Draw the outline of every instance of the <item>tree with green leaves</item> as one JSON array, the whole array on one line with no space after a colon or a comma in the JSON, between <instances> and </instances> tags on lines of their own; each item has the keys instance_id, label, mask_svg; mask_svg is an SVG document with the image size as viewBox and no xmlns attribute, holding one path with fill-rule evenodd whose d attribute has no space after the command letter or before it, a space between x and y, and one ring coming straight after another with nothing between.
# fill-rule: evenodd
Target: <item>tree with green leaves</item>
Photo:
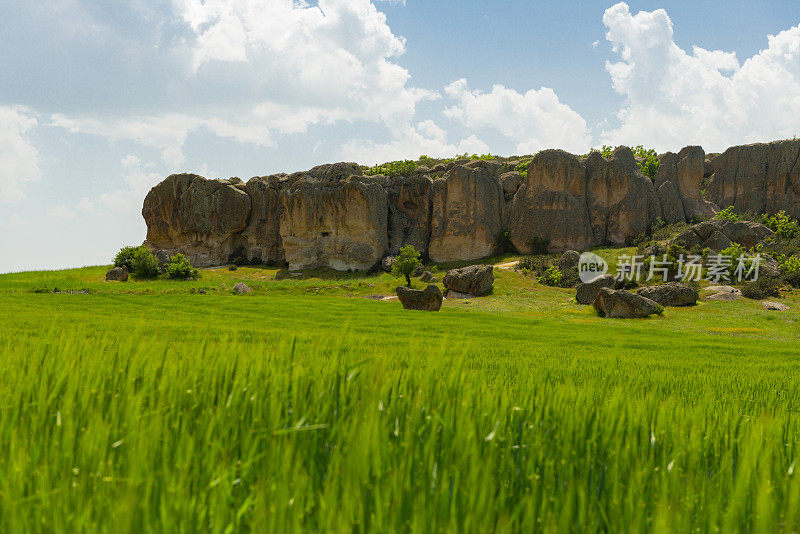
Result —
<instances>
[{"instance_id":1,"label":"tree with green leaves","mask_svg":"<svg viewBox=\"0 0 800 534\"><path fill-rule=\"evenodd\" d=\"M392 274L398 277L405 276L407 287L411 288L411 276L415 269L423 264L419 260L420 253L416 251L413 245L406 245L400 249L400 251L395 258L392 268Z\"/></svg>"}]
</instances>

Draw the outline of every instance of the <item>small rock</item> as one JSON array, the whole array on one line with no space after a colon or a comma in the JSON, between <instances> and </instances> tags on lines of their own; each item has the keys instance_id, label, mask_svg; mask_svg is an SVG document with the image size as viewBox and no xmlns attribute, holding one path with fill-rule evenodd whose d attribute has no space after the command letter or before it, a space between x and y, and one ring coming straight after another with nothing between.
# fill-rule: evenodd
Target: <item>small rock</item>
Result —
<instances>
[{"instance_id":1,"label":"small rock","mask_svg":"<svg viewBox=\"0 0 800 534\"><path fill-rule=\"evenodd\" d=\"M385 256L381 261L381 268L384 272L391 273L393 266L395 262L395 256Z\"/></svg>"},{"instance_id":2,"label":"small rock","mask_svg":"<svg viewBox=\"0 0 800 534\"><path fill-rule=\"evenodd\" d=\"M762 302L762 306L765 310L772 311L786 311L790 309L787 305L780 303L769 301Z\"/></svg>"},{"instance_id":3,"label":"small rock","mask_svg":"<svg viewBox=\"0 0 800 534\"><path fill-rule=\"evenodd\" d=\"M423 290L416 290L401 286L396 289L397 295L404 308L409 309L427 311L437 311L441 308L443 297L439 288L435 285L429 285Z\"/></svg>"},{"instance_id":4,"label":"small rock","mask_svg":"<svg viewBox=\"0 0 800 534\"><path fill-rule=\"evenodd\" d=\"M704 300L719 301L731 301L738 300L741 296L741 290L731 286L723 285L718 285L714 286L708 286L704 289L711 292L712 294L706 296Z\"/></svg>"},{"instance_id":5,"label":"small rock","mask_svg":"<svg viewBox=\"0 0 800 534\"><path fill-rule=\"evenodd\" d=\"M235 265L230 265L228 268L229 271L236 271L238 269L237 265L233 264Z\"/></svg>"},{"instance_id":6,"label":"small rock","mask_svg":"<svg viewBox=\"0 0 800 534\"><path fill-rule=\"evenodd\" d=\"M128 269L124 266L120 267L115 267L110 270L106 273L105 280L108 281L119 281L124 282L128 280L129 276Z\"/></svg>"},{"instance_id":7,"label":"small rock","mask_svg":"<svg viewBox=\"0 0 800 534\"><path fill-rule=\"evenodd\" d=\"M199 294L206 294L206 290L204 289L198 289L197 292Z\"/></svg>"},{"instance_id":8,"label":"small rock","mask_svg":"<svg viewBox=\"0 0 800 534\"><path fill-rule=\"evenodd\" d=\"M424 271L420 276L420 280L423 282L434 282L435 278L433 274L429 271Z\"/></svg>"},{"instance_id":9,"label":"small rock","mask_svg":"<svg viewBox=\"0 0 800 534\"><path fill-rule=\"evenodd\" d=\"M425 271L424 267L420 265L421 266L416 267L412 274L413 277L418 277L422 275Z\"/></svg>"},{"instance_id":10,"label":"small rock","mask_svg":"<svg viewBox=\"0 0 800 534\"><path fill-rule=\"evenodd\" d=\"M252 289L242 282L238 282L233 288L234 293L239 294L251 293Z\"/></svg>"},{"instance_id":11,"label":"small rock","mask_svg":"<svg viewBox=\"0 0 800 534\"><path fill-rule=\"evenodd\" d=\"M453 290L448 289L445 293L445 297L449 300L456 299L469 299L474 296L468 293L464 293Z\"/></svg>"}]
</instances>

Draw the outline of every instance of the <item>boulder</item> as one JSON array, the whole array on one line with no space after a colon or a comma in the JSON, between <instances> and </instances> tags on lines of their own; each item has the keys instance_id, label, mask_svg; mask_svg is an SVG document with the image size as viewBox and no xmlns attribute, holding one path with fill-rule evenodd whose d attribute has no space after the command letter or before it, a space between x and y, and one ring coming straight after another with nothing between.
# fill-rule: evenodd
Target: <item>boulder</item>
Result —
<instances>
[{"instance_id":1,"label":"boulder","mask_svg":"<svg viewBox=\"0 0 800 534\"><path fill-rule=\"evenodd\" d=\"M703 298L706 300L719 301L729 301L738 300L741 296L741 291L734 287L726 285L717 285L713 286L708 286L703 289L711 293Z\"/></svg>"},{"instance_id":2,"label":"boulder","mask_svg":"<svg viewBox=\"0 0 800 534\"><path fill-rule=\"evenodd\" d=\"M609 318L643 318L655 314L659 314L663 312L663 307L652 300L625 290L614 290L603 286L593 304L594 307L601 316Z\"/></svg>"},{"instance_id":3,"label":"boulder","mask_svg":"<svg viewBox=\"0 0 800 534\"><path fill-rule=\"evenodd\" d=\"M476 296L481 296L489 293L492 289L494 278L492 265L472 265L462 268L449 270L443 278L443 284L447 289Z\"/></svg>"},{"instance_id":4,"label":"boulder","mask_svg":"<svg viewBox=\"0 0 800 534\"><path fill-rule=\"evenodd\" d=\"M503 191L491 167L484 162L471 162L485 165L456 165L448 171L442 179L435 180L432 185L432 204L430 238L428 252L430 259L436 262L468 261L490 256L495 250L497 237L503 230L503 213L505 202Z\"/></svg>"},{"instance_id":5,"label":"boulder","mask_svg":"<svg viewBox=\"0 0 800 534\"><path fill-rule=\"evenodd\" d=\"M387 273L391 273L393 266L395 262L395 256L385 256L381 261L381 269Z\"/></svg>"},{"instance_id":6,"label":"boulder","mask_svg":"<svg viewBox=\"0 0 800 534\"><path fill-rule=\"evenodd\" d=\"M147 244L153 250L165 250L170 256L182 252L194 266L224 265L242 247L243 239L240 233L247 225L251 209L251 200L241 181L235 178L227 180L208 180L195 174L176 174L170 176L150 190L144 201L142 213L147 225Z\"/></svg>"},{"instance_id":7,"label":"boulder","mask_svg":"<svg viewBox=\"0 0 800 534\"><path fill-rule=\"evenodd\" d=\"M577 268L580 260L580 254L576 251L572 250L568 250L562 254L560 258L558 263L558 267L560 271L564 272L570 269Z\"/></svg>"},{"instance_id":8,"label":"boulder","mask_svg":"<svg viewBox=\"0 0 800 534\"><path fill-rule=\"evenodd\" d=\"M713 251L718 252L728 247L734 242L740 244L746 249L751 249L775 233L763 224L747 221L733 221L725 219L716 219L699 223L687 228L671 241L688 249L695 247L703 248L707 247Z\"/></svg>"},{"instance_id":9,"label":"boulder","mask_svg":"<svg viewBox=\"0 0 800 534\"><path fill-rule=\"evenodd\" d=\"M637 290L637 294L653 301L663 306L679 307L695 305L699 297L699 292L695 289L687 285L677 282L668 282L668 283L644 287Z\"/></svg>"},{"instance_id":10,"label":"boulder","mask_svg":"<svg viewBox=\"0 0 800 534\"><path fill-rule=\"evenodd\" d=\"M367 270L378 264L385 255L388 246L387 195L378 178L363 176L359 165L343 163L316 167L297 179L281 192L280 233L289 270L326 267L341 271L350 270Z\"/></svg>"},{"instance_id":11,"label":"boulder","mask_svg":"<svg viewBox=\"0 0 800 534\"><path fill-rule=\"evenodd\" d=\"M429 311L438 311L441 307L443 300L443 296L441 290L435 285L430 284L423 290L416 290L401 286L397 287L396 292L399 299L405 309Z\"/></svg>"},{"instance_id":12,"label":"boulder","mask_svg":"<svg viewBox=\"0 0 800 534\"><path fill-rule=\"evenodd\" d=\"M611 275L607 274L598 277L587 283L582 283L577 286L576 293L576 300L578 304L587 305L592 305L599 293L601 288L614 288L617 280Z\"/></svg>"},{"instance_id":13,"label":"boulder","mask_svg":"<svg viewBox=\"0 0 800 534\"><path fill-rule=\"evenodd\" d=\"M800 157L800 139L760 143L728 148L725 152L710 159L706 173L710 175L708 179L707 198L722 208L733 206L737 212L766 213L772 214L784 209L791 217L800 218L800 165L796 165Z\"/></svg>"},{"instance_id":14,"label":"boulder","mask_svg":"<svg viewBox=\"0 0 800 534\"><path fill-rule=\"evenodd\" d=\"M242 294L251 293L252 289L243 282L238 282L240 283L235 284L233 288L233 292L237 294Z\"/></svg>"},{"instance_id":15,"label":"boulder","mask_svg":"<svg viewBox=\"0 0 800 534\"><path fill-rule=\"evenodd\" d=\"M129 277L129 273L127 267L123 266L119 267L115 267L111 269L106 273L105 278L106 281L119 281L123 282L127 281Z\"/></svg>"},{"instance_id":16,"label":"boulder","mask_svg":"<svg viewBox=\"0 0 800 534\"><path fill-rule=\"evenodd\" d=\"M583 164L578 157L561 150L545 150L540 152L529 162L526 177L515 194L508 213L509 237L515 248L522 253L531 253L533 241L547 242L548 250L554 252L569 249L584 249L596 244L590 223L590 215L587 206L587 193L586 172Z\"/></svg>"},{"instance_id":17,"label":"boulder","mask_svg":"<svg viewBox=\"0 0 800 534\"><path fill-rule=\"evenodd\" d=\"M446 289L444 293L445 298L449 300L462 299L470 299L475 297L468 293L464 293L452 290Z\"/></svg>"},{"instance_id":18,"label":"boulder","mask_svg":"<svg viewBox=\"0 0 800 534\"><path fill-rule=\"evenodd\" d=\"M770 301L762 301L762 306L765 310L772 311L786 311L790 309L790 307L784 304Z\"/></svg>"}]
</instances>

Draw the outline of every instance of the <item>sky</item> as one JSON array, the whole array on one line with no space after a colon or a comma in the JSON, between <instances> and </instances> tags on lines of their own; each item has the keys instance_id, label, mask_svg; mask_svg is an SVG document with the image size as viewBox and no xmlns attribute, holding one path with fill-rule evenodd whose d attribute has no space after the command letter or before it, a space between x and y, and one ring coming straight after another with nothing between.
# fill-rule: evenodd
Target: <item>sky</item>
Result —
<instances>
[{"instance_id":1,"label":"sky","mask_svg":"<svg viewBox=\"0 0 800 534\"><path fill-rule=\"evenodd\" d=\"M217 0L0 0L0 227L0 272L108 264L121 246L143 243L147 230L140 213L148 190L172 172L192 172L211 178L242 177L305 170L322 163L347 160L370 164L389 160L468 153L524 154L555 147L581 154L601 145L644 145L662 152L697 143L712 153L732 145L794 137L800 132L800 5L792 1L556 2L521 1Z\"/></svg>"}]
</instances>

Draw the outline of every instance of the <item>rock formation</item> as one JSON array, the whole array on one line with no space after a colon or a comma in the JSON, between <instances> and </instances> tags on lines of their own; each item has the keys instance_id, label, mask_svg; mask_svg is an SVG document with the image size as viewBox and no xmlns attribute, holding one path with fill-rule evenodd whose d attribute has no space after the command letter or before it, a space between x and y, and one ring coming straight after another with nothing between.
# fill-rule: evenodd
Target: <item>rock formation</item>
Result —
<instances>
[{"instance_id":1,"label":"rock formation","mask_svg":"<svg viewBox=\"0 0 800 534\"><path fill-rule=\"evenodd\" d=\"M631 149L619 146L608 159L595 152L582 158L559 150L544 150L529 160L526 172L517 172L517 160L456 160L423 167L402 176L367 175L354 162L323 165L304 172L251 178L245 185L240 179L210 180L189 173L170 176L148 193L142 212L148 227L147 244L151 249L169 254L183 253L197 266L221 265L237 259L268 264L288 264L290 269L325 267L341 270L360 270L378 267L385 256L397 253L402 246L412 244L426 258L439 262L476 260L496 252L506 236L519 252L528 253L533 245L546 246L549 251L580 250L603 244L622 244L650 230L658 222L697 222L730 205L738 211L773 213L785 209L792 217L800 217L800 140L734 147L707 159L701 147L687 147L676 153L661 154L659 169L652 180L640 172Z\"/></svg>"}]
</instances>

